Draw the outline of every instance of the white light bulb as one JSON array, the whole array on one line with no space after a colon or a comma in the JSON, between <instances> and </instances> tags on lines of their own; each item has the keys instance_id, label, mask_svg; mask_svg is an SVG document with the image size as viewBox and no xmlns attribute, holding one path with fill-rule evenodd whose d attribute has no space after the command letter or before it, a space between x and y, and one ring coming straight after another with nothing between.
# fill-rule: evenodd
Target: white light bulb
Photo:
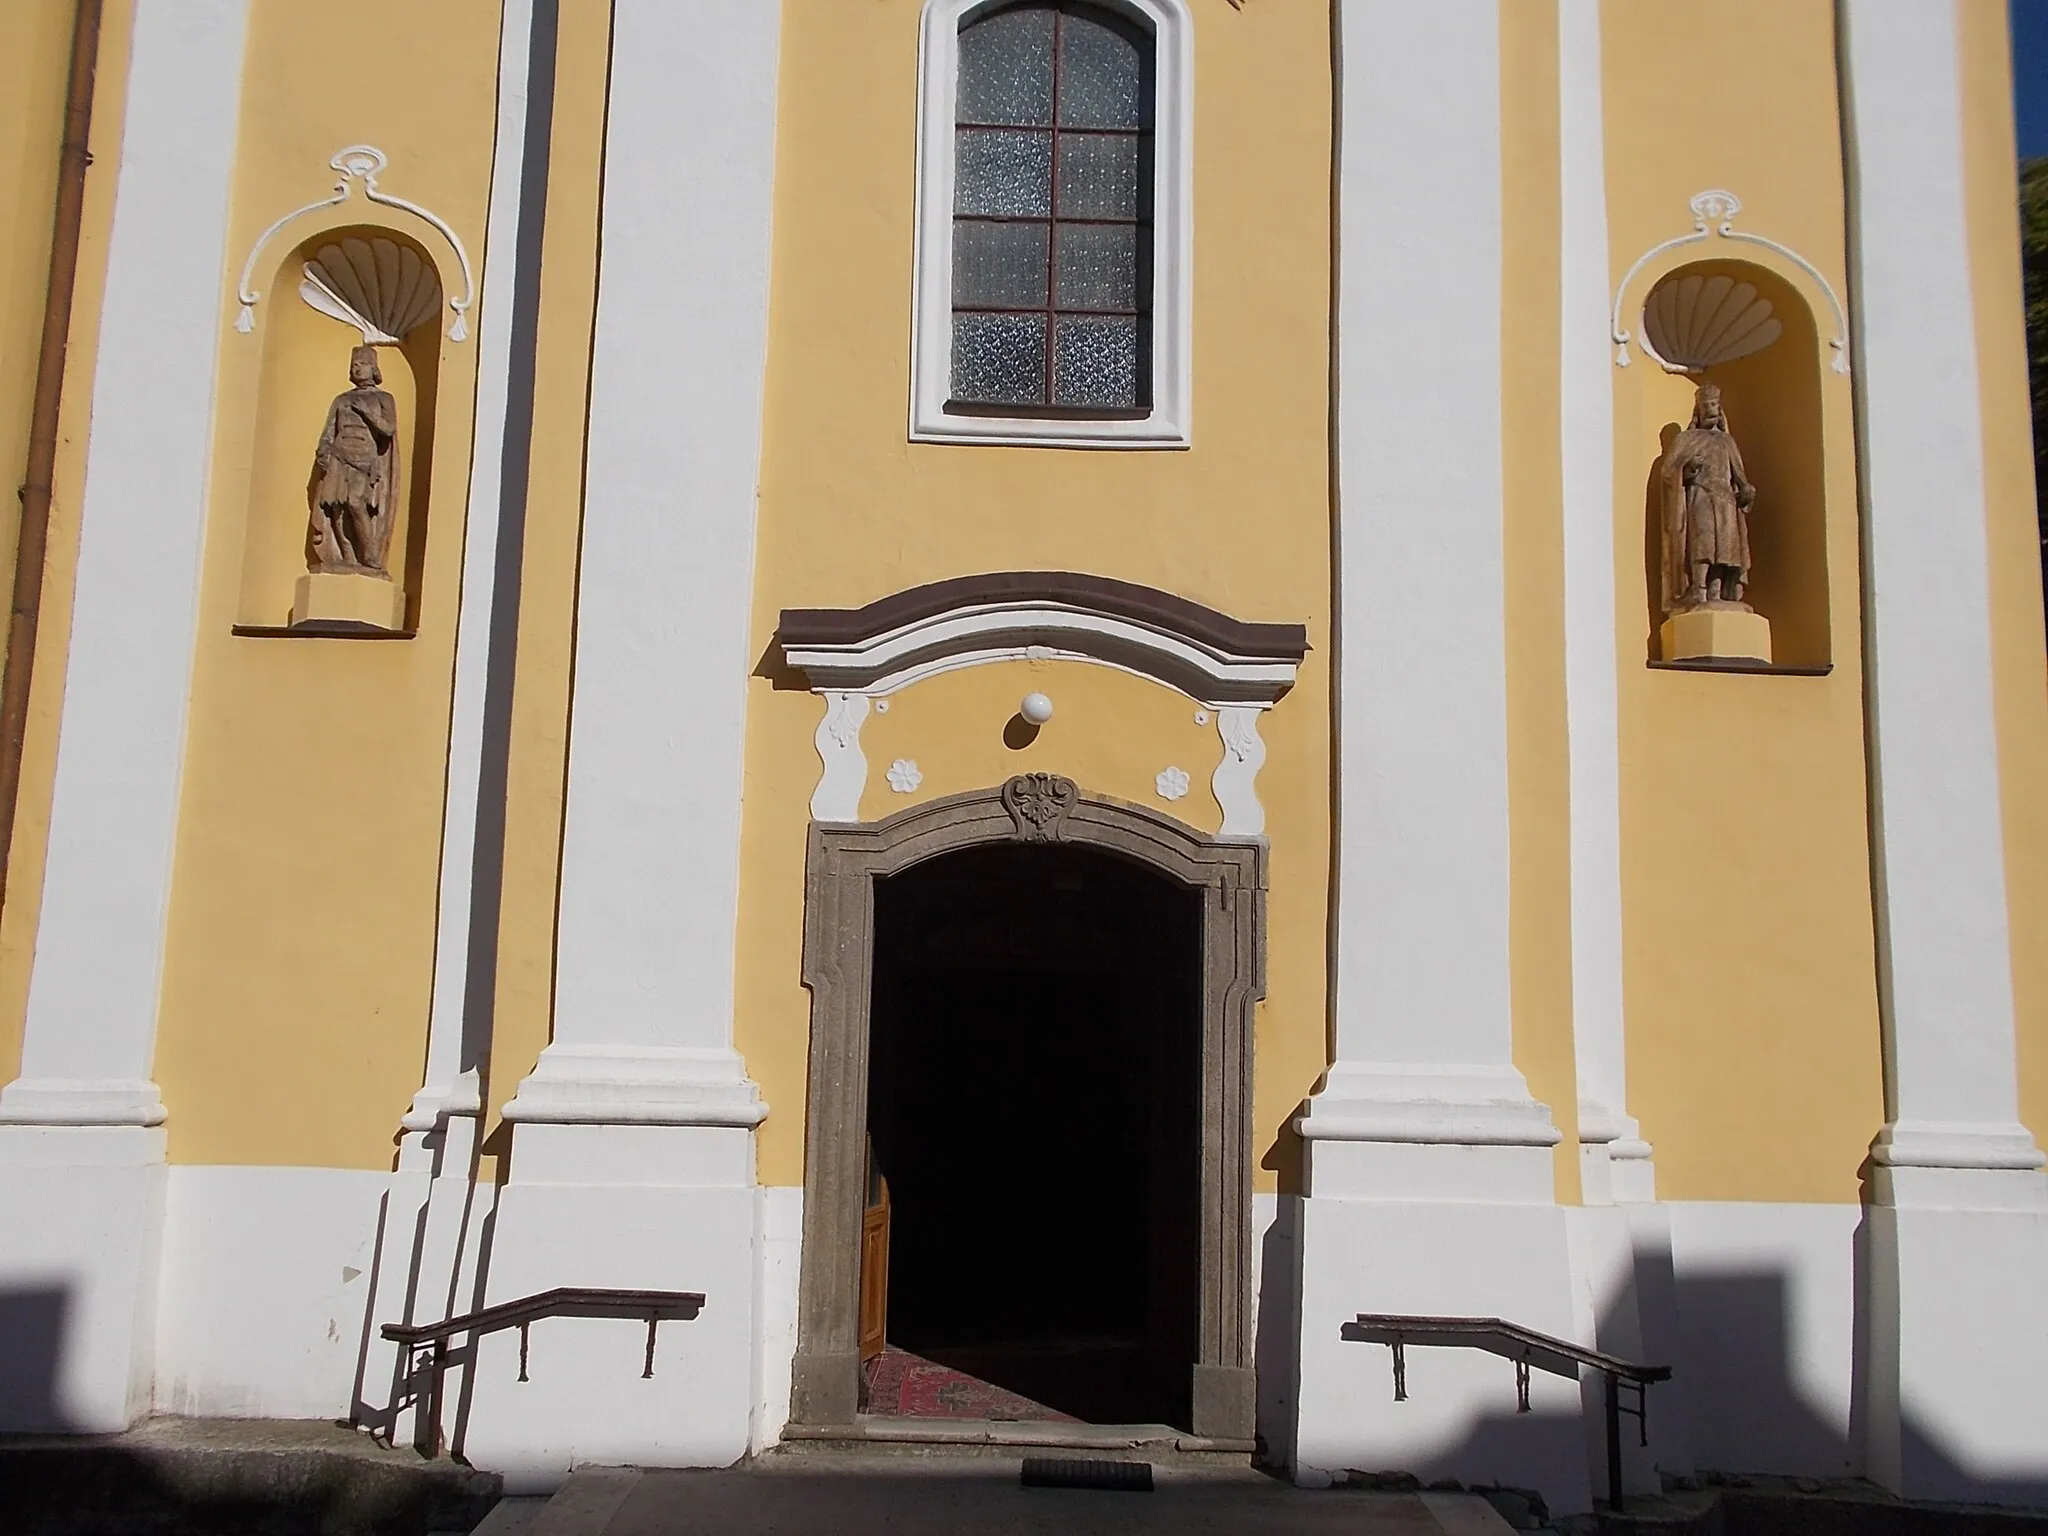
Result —
<instances>
[{"instance_id":1,"label":"white light bulb","mask_svg":"<svg viewBox=\"0 0 2048 1536\"><path fill-rule=\"evenodd\" d=\"M1053 704L1049 697L1041 692L1033 692L1025 696L1020 703L1019 712L1026 721L1034 725L1042 725L1051 719L1053 712Z\"/></svg>"}]
</instances>

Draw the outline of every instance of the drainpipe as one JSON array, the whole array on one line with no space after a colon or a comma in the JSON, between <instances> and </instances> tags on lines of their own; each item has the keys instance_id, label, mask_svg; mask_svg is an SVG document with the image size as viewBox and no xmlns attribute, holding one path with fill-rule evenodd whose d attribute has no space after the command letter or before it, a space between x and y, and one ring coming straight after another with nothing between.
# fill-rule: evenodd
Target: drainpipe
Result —
<instances>
[{"instance_id":1,"label":"drainpipe","mask_svg":"<svg viewBox=\"0 0 2048 1536\"><path fill-rule=\"evenodd\" d=\"M79 249L90 128L103 0L77 0L54 215L48 284L32 410L26 472L18 494L22 503L4 669L0 676L0 902L5 900L41 603L63 380Z\"/></svg>"}]
</instances>

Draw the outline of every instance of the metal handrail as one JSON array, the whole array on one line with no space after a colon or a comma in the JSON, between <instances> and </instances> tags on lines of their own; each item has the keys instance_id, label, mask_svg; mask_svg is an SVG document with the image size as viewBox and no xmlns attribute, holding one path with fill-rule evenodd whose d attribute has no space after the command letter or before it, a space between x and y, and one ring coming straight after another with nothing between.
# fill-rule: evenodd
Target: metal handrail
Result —
<instances>
[{"instance_id":1,"label":"metal handrail","mask_svg":"<svg viewBox=\"0 0 2048 1536\"><path fill-rule=\"evenodd\" d=\"M1475 1348L1511 1360L1516 1367L1517 1413L1530 1412L1529 1371L1534 1368L1578 1382L1582 1367L1597 1370L1605 1377L1605 1429L1610 1509L1619 1512L1623 1506L1619 1419L1623 1412L1637 1417L1642 1445L1647 1445L1647 1385L1671 1379L1671 1367L1634 1362L1496 1318L1360 1314L1341 1331L1347 1341L1384 1343L1391 1347L1395 1401L1407 1399L1405 1349L1407 1345ZM1635 1406L1624 1408L1619 1397L1624 1383L1635 1391Z\"/></svg>"},{"instance_id":2,"label":"metal handrail","mask_svg":"<svg viewBox=\"0 0 2048 1536\"><path fill-rule=\"evenodd\" d=\"M646 1321L647 1333L642 1378L652 1378L657 1324L666 1319L693 1320L706 1304L703 1293L649 1290L560 1287L427 1324L384 1324L381 1337L404 1346L410 1354L430 1345L429 1381L416 1413L414 1447L430 1458L439 1455L443 1376L448 1365L449 1341L457 1334L470 1334L472 1349L476 1339L490 1333L517 1327L520 1337L519 1381L526 1381L530 1324L546 1317L624 1318Z\"/></svg>"}]
</instances>

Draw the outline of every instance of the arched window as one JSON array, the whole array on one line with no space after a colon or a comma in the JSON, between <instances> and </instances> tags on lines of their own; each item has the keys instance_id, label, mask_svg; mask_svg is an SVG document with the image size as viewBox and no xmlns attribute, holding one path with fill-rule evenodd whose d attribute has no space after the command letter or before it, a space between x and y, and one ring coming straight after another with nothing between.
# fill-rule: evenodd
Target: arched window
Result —
<instances>
[{"instance_id":1,"label":"arched window","mask_svg":"<svg viewBox=\"0 0 2048 1536\"><path fill-rule=\"evenodd\" d=\"M1076 442L1180 447L1187 439L1187 33L1182 0L1019 0L1012 4L932 0L927 10L912 436L947 441Z\"/></svg>"},{"instance_id":2,"label":"arched window","mask_svg":"<svg viewBox=\"0 0 2048 1536\"><path fill-rule=\"evenodd\" d=\"M1149 350L1152 93L1151 39L1130 23L1093 5L1035 0L977 16L961 29L956 107L956 166L953 244L953 319L949 411L1143 412L1150 404Z\"/></svg>"}]
</instances>

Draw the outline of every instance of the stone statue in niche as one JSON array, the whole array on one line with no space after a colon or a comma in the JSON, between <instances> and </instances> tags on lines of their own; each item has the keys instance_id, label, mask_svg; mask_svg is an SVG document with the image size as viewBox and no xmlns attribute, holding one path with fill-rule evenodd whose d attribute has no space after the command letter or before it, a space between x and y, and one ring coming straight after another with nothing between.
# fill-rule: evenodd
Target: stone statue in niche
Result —
<instances>
[{"instance_id":1,"label":"stone statue in niche","mask_svg":"<svg viewBox=\"0 0 2048 1536\"><path fill-rule=\"evenodd\" d=\"M1746 611L1744 600L1751 560L1748 518L1756 493L1745 472L1740 451L1729 430L1718 387L1704 383L1698 388L1690 426L1678 435L1665 457L1661 483L1664 521L1663 568L1663 610L1667 616L1723 603Z\"/></svg>"},{"instance_id":2,"label":"stone statue in niche","mask_svg":"<svg viewBox=\"0 0 2048 1536\"><path fill-rule=\"evenodd\" d=\"M1769 625L1745 600L1752 564L1749 517L1756 495L1726 418L1719 387L1704 383L1698 386L1690 426L1676 435L1664 457L1660 477L1662 525L1661 566L1662 649L1665 661L1770 661Z\"/></svg>"},{"instance_id":3,"label":"stone statue in niche","mask_svg":"<svg viewBox=\"0 0 2048 1536\"><path fill-rule=\"evenodd\" d=\"M382 377L373 345L354 347L349 370L351 388L333 399L314 458L312 502L307 554L309 572L320 574L366 575L390 580L385 563L395 517L399 480L398 410L393 395L381 388Z\"/></svg>"}]
</instances>

